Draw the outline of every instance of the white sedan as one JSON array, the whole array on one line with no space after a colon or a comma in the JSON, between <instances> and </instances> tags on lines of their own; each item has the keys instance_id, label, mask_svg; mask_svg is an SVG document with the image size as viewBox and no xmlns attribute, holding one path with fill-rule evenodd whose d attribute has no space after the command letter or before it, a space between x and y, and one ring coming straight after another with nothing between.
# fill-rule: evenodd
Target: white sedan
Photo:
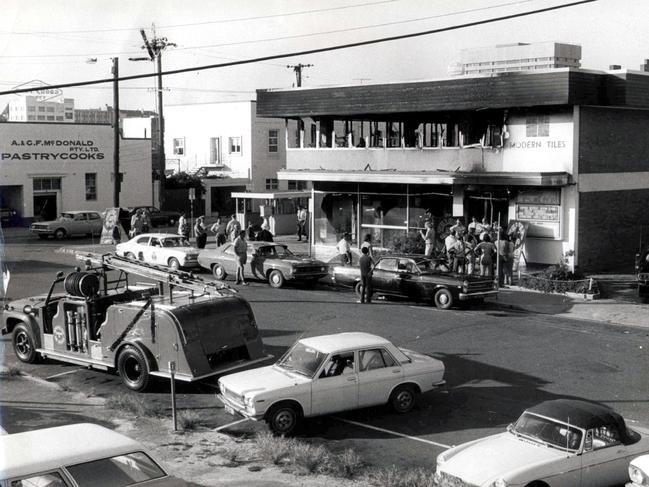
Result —
<instances>
[{"instance_id":1,"label":"white sedan","mask_svg":"<svg viewBox=\"0 0 649 487\"><path fill-rule=\"evenodd\" d=\"M508 427L507 431L457 446L444 452L437 457L436 481L441 485L456 485L484 487L610 487L621 485L628 479L629 460L649 450L649 430L639 427L629 428L622 417L613 410L603 405L579 400L560 399L542 403L526 410L516 422Z\"/></svg>"},{"instance_id":2,"label":"white sedan","mask_svg":"<svg viewBox=\"0 0 649 487\"><path fill-rule=\"evenodd\" d=\"M429 356L399 348L387 340L375 335L358 332L350 332L302 339L296 342L275 365L240 372L219 378L220 399L230 414L237 413L255 420L266 420L273 431L279 434L290 434L295 430L302 418L334 413L341 411L389 403L397 413L406 413L414 407L417 394L427 392L444 384L443 378L445 369L442 362Z\"/></svg>"},{"instance_id":3,"label":"white sedan","mask_svg":"<svg viewBox=\"0 0 649 487\"><path fill-rule=\"evenodd\" d=\"M180 236L175 234L152 233L148 234L142 234L135 237L124 243L117 244L115 254L134 260L138 260L147 263L167 266L172 269L176 270L182 267L198 267L198 259L199 249L195 248L184 242Z\"/></svg>"},{"instance_id":4,"label":"white sedan","mask_svg":"<svg viewBox=\"0 0 649 487\"><path fill-rule=\"evenodd\" d=\"M629 475L631 482L626 484L626 487L649 487L649 455L643 455L631 461L629 467Z\"/></svg>"}]
</instances>

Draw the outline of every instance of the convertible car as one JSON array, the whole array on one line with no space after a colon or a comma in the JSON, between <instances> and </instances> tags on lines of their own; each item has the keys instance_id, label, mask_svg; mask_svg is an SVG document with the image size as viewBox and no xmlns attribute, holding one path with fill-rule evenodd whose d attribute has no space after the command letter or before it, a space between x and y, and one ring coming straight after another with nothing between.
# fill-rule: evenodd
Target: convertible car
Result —
<instances>
[{"instance_id":1,"label":"convertible car","mask_svg":"<svg viewBox=\"0 0 649 487\"><path fill-rule=\"evenodd\" d=\"M251 241L248 245L248 257L246 267L246 275L249 270L253 277L267 281L273 288L280 288L288 281L297 281L309 283L314 283L328 274L328 266L319 260L295 256L285 245L275 243ZM211 271L216 279L223 280L229 275L236 275L237 260L233 244L229 242L216 249L203 249L198 256L198 261L201 266Z\"/></svg>"},{"instance_id":2,"label":"convertible car","mask_svg":"<svg viewBox=\"0 0 649 487\"><path fill-rule=\"evenodd\" d=\"M167 266L172 269L176 270L182 267L197 267L198 263L197 259L199 250L184 242L180 236L176 234L142 234L135 237L124 243L117 244L115 253L120 256L153 264Z\"/></svg>"},{"instance_id":3,"label":"convertible car","mask_svg":"<svg viewBox=\"0 0 649 487\"><path fill-rule=\"evenodd\" d=\"M487 297L497 295L498 291L492 278L446 272L439 269L434 260L420 256L402 255L389 255L378 258L373 271L372 282L373 294L377 294L403 297L415 300L431 302L441 309L450 309L456 301L480 301ZM345 287L353 287L359 295L361 291L360 270L358 266L348 266L340 264L331 266L330 276L333 283Z\"/></svg>"},{"instance_id":4,"label":"convertible car","mask_svg":"<svg viewBox=\"0 0 649 487\"><path fill-rule=\"evenodd\" d=\"M387 340L375 335L358 332L350 332L302 339L294 344L276 364L225 376L219 379L220 399L229 413L236 413L255 420L265 419L272 430L279 434L291 434L303 418L383 404L390 404L397 413L406 413L414 407L417 394L427 392L444 384L444 363L427 355L399 348Z\"/></svg>"},{"instance_id":5,"label":"convertible car","mask_svg":"<svg viewBox=\"0 0 649 487\"><path fill-rule=\"evenodd\" d=\"M444 452L437 457L436 479L440 485L487 487L609 487L623 485L628 478L629 460L649 451L649 430L643 427L629 428L621 416L608 407L586 401L561 399L542 403L525 411L515 423L510 425L505 432L459 445Z\"/></svg>"}]
</instances>

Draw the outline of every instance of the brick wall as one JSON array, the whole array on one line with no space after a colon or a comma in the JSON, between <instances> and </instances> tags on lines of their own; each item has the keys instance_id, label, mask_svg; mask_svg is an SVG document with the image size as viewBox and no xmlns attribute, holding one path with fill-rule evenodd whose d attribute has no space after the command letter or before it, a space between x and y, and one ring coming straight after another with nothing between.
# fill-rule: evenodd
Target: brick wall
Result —
<instances>
[{"instance_id":1,"label":"brick wall","mask_svg":"<svg viewBox=\"0 0 649 487\"><path fill-rule=\"evenodd\" d=\"M638 249L641 227L644 226L644 240L649 240L647 229L649 225L649 188L640 190L587 192L579 194L579 212L578 233L579 251L577 264L583 272L633 272L634 256Z\"/></svg>"}]
</instances>

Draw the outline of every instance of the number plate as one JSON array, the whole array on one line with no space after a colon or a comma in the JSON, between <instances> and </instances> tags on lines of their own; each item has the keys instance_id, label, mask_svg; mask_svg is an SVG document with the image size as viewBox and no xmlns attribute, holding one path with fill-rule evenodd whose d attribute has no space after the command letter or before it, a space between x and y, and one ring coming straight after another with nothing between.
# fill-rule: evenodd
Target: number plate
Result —
<instances>
[{"instance_id":1,"label":"number plate","mask_svg":"<svg viewBox=\"0 0 649 487\"><path fill-rule=\"evenodd\" d=\"M236 413L234 409L230 406L226 404L224 406L225 411L231 415L236 415Z\"/></svg>"}]
</instances>

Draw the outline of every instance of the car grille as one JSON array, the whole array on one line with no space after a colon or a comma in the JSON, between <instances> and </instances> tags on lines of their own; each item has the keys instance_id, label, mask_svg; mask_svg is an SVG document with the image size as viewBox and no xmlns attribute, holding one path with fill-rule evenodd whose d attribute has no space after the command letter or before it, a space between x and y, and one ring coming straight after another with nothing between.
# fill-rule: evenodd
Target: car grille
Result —
<instances>
[{"instance_id":1,"label":"car grille","mask_svg":"<svg viewBox=\"0 0 649 487\"><path fill-rule=\"evenodd\" d=\"M296 274L305 273L325 273L326 271L326 267L324 266L312 265L314 266L301 266L295 267L294 272Z\"/></svg>"},{"instance_id":2,"label":"car grille","mask_svg":"<svg viewBox=\"0 0 649 487\"><path fill-rule=\"evenodd\" d=\"M32 224L31 227L32 230L47 230L48 228L48 226L44 224Z\"/></svg>"},{"instance_id":3,"label":"car grille","mask_svg":"<svg viewBox=\"0 0 649 487\"><path fill-rule=\"evenodd\" d=\"M242 407L244 406L243 401L241 396L237 395L225 387L221 385L221 394L227 399L235 404L240 406Z\"/></svg>"},{"instance_id":4,"label":"car grille","mask_svg":"<svg viewBox=\"0 0 649 487\"><path fill-rule=\"evenodd\" d=\"M468 483L464 481L460 478L449 474L444 472L438 472L436 476L437 481L437 485L447 487L480 487L476 485Z\"/></svg>"},{"instance_id":5,"label":"car grille","mask_svg":"<svg viewBox=\"0 0 649 487\"><path fill-rule=\"evenodd\" d=\"M467 293L476 293L490 291L494 290L493 281L487 281L471 282L469 282Z\"/></svg>"}]
</instances>

